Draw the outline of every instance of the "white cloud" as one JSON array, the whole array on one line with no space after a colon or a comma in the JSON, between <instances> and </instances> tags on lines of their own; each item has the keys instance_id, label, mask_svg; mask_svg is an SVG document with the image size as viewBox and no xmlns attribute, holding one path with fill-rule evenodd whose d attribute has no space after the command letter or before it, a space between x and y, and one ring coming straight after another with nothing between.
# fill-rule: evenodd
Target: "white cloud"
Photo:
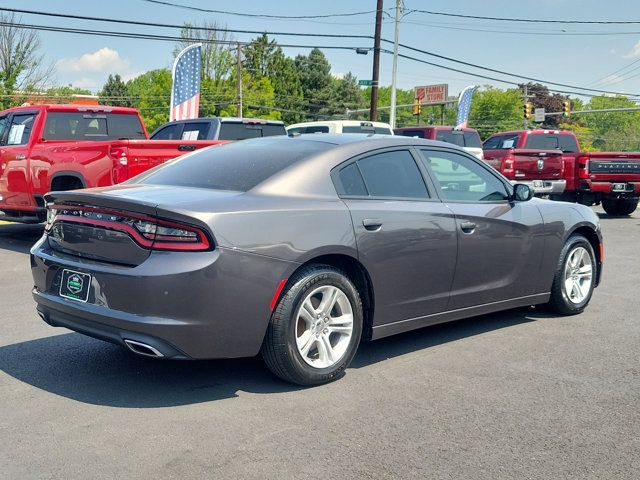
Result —
<instances>
[{"instance_id":1,"label":"white cloud","mask_svg":"<svg viewBox=\"0 0 640 480\"><path fill-rule=\"evenodd\" d=\"M632 48L630 52L627 54L622 56L625 58L640 58L640 41L638 41Z\"/></svg>"},{"instance_id":2,"label":"white cloud","mask_svg":"<svg viewBox=\"0 0 640 480\"><path fill-rule=\"evenodd\" d=\"M82 78L72 81L71 84L73 87L89 89L90 90L95 89L99 87L98 82L94 79L86 77L82 77Z\"/></svg>"},{"instance_id":3,"label":"white cloud","mask_svg":"<svg viewBox=\"0 0 640 480\"><path fill-rule=\"evenodd\" d=\"M85 53L79 57L63 58L59 60L55 63L56 69L60 72L98 72L119 73L128 70L130 64L129 60L122 58L117 50L105 47L91 53Z\"/></svg>"},{"instance_id":4,"label":"white cloud","mask_svg":"<svg viewBox=\"0 0 640 480\"><path fill-rule=\"evenodd\" d=\"M135 71L137 72L124 73L121 75L122 81L126 82L135 78L145 73L145 71Z\"/></svg>"}]
</instances>

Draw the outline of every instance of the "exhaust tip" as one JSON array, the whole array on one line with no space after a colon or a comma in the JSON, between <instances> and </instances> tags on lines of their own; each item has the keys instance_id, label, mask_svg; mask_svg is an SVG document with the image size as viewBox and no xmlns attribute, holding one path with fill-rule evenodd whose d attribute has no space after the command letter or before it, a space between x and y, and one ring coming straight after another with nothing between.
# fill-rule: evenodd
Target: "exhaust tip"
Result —
<instances>
[{"instance_id":1,"label":"exhaust tip","mask_svg":"<svg viewBox=\"0 0 640 480\"><path fill-rule=\"evenodd\" d=\"M124 339L124 342L131 351L139 355L147 356L157 358L165 356L159 351L155 348L149 345L134 340Z\"/></svg>"}]
</instances>

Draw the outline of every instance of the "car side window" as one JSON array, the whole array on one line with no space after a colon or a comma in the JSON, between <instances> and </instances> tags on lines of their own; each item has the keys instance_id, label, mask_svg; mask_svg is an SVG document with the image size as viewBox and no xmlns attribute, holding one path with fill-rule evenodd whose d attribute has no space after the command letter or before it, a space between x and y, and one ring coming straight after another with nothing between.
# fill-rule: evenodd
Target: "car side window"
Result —
<instances>
[{"instance_id":1,"label":"car side window","mask_svg":"<svg viewBox=\"0 0 640 480\"><path fill-rule=\"evenodd\" d=\"M433 174L436 184L440 186L441 195L444 200L475 202L491 202L508 200L509 196L507 189L501 181L471 158L452 152L421 149L424 164Z\"/></svg>"},{"instance_id":2,"label":"car side window","mask_svg":"<svg viewBox=\"0 0 640 480\"><path fill-rule=\"evenodd\" d=\"M4 116L0 116L0 144L4 146L5 136L5 135L8 129L8 117L9 116L5 115Z\"/></svg>"},{"instance_id":3,"label":"car side window","mask_svg":"<svg viewBox=\"0 0 640 480\"><path fill-rule=\"evenodd\" d=\"M35 113L30 113L26 114L17 114L13 115L6 143L8 145L24 145L28 143L31 133L36 115Z\"/></svg>"},{"instance_id":4,"label":"car side window","mask_svg":"<svg viewBox=\"0 0 640 480\"><path fill-rule=\"evenodd\" d=\"M209 127L209 123L203 122L189 122L184 124L181 139L184 140L206 140Z\"/></svg>"},{"instance_id":5,"label":"car side window","mask_svg":"<svg viewBox=\"0 0 640 480\"><path fill-rule=\"evenodd\" d=\"M161 129L150 138L156 140L180 140L180 134L182 131L182 124L172 124L174 125L169 125Z\"/></svg>"},{"instance_id":6,"label":"car side window","mask_svg":"<svg viewBox=\"0 0 640 480\"><path fill-rule=\"evenodd\" d=\"M357 164L365 183L369 196L374 197L413 198L428 198L428 191L420 171L411 153L407 150L399 150L385 152L358 159Z\"/></svg>"},{"instance_id":7,"label":"car side window","mask_svg":"<svg viewBox=\"0 0 640 480\"><path fill-rule=\"evenodd\" d=\"M338 174L338 185L336 185L339 195L356 196L368 196L368 193L359 169L355 162L341 169Z\"/></svg>"}]
</instances>

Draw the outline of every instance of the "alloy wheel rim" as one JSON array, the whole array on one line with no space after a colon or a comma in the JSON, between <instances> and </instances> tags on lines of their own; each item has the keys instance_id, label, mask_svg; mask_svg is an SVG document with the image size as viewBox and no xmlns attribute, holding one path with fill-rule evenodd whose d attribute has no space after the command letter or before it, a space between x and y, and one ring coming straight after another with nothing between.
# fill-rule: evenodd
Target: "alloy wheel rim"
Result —
<instances>
[{"instance_id":1,"label":"alloy wheel rim","mask_svg":"<svg viewBox=\"0 0 640 480\"><path fill-rule=\"evenodd\" d=\"M297 349L304 361L309 365L316 368L328 368L338 363L346 353L353 333L353 311L350 301L344 292L337 287L329 285L316 288L308 294L300 306L297 313L295 331Z\"/></svg>"},{"instance_id":2,"label":"alloy wheel rim","mask_svg":"<svg viewBox=\"0 0 640 480\"><path fill-rule=\"evenodd\" d=\"M577 247L570 252L565 263L563 289L565 296L574 304L579 304L583 302L590 292L593 279L593 264L590 256L587 250L583 247Z\"/></svg>"}]
</instances>

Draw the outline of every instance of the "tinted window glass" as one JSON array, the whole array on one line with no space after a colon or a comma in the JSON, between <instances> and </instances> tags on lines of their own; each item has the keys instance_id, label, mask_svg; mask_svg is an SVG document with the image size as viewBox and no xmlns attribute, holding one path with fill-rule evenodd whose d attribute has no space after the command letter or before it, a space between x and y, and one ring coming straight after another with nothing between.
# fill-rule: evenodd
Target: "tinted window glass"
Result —
<instances>
[{"instance_id":1,"label":"tinted window glass","mask_svg":"<svg viewBox=\"0 0 640 480\"><path fill-rule=\"evenodd\" d=\"M220 124L219 140L239 140L251 138L256 138L264 136L285 135L286 131L283 125L254 124L246 123L236 123L224 122Z\"/></svg>"},{"instance_id":2,"label":"tinted window glass","mask_svg":"<svg viewBox=\"0 0 640 480\"><path fill-rule=\"evenodd\" d=\"M7 138L6 145L24 145L28 143L36 115L34 112L30 114L19 114L13 115Z\"/></svg>"},{"instance_id":3,"label":"tinted window glass","mask_svg":"<svg viewBox=\"0 0 640 480\"><path fill-rule=\"evenodd\" d=\"M151 136L151 139L156 140L176 140L180 138L180 134L182 130L182 124L173 124L162 128L156 132Z\"/></svg>"},{"instance_id":4,"label":"tinted window glass","mask_svg":"<svg viewBox=\"0 0 640 480\"><path fill-rule=\"evenodd\" d=\"M438 130L436 133L436 140L445 142L449 143L463 147L465 146L464 138L464 134L462 131L458 131Z\"/></svg>"},{"instance_id":5,"label":"tinted window glass","mask_svg":"<svg viewBox=\"0 0 640 480\"><path fill-rule=\"evenodd\" d=\"M519 134L509 134L507 135L499 135L491 137L484 142L483 149L506 149L517 148Z\"/></svg>"},{"instance_id":6,"label":"tinted window glass","mask_svg":"<svg viewBox=\"0 0 640 480\"><path fill-rule=\"evenodd\" d=\"M188 122L183 124L184 125L181 137L182 140L206 140L208 133L210 124L206 122Z\"/></svg>"},{"instance_id":7,"label":"tinted window glass","mask_svg":"<svg viewBox=\"0 0 640 480\"><path fill-rule=\"evenodd\" d=\"M478 133L473 131L464 131L464 135L465 145L466 147L477 148L482 148L482 144Z\"/></svg>"},{"instance_id":8,"label":"tinted window glass","mask_svg":"<svg viewBox=\"0 0 640 480\"><path fill-rule=\"evenodd\" d=\"M262 125L262 137L281 135L286 135L286 130L284 126L279 124L275 125L265 124L267 125Z\"/></svg>"},{"instance_id":9,"label":"tinted window glass","mask_svg":"<svg viewBox=\"0 0 640 480\"><path fill-rule=\"evenodd\" d=\"M48 112L43 137L48 140L104 140L127 139L146 139L142 125L137 115L133 114L99 113L75 112Z\"/></svg>"},{"instance_id":10,"label":"tinted window glass","mask_svg":"<svg viewBox=\"0 0 640 480\"><path fill-rule=\"evenodd\" d=\"M0 142L4 142L4 137L8 130L8 116L4 116L0 117Z\"/></svg>"},{"instance_id":11,"label":"tinted window glass","mask_svg":"<svg viewBox=\"0 0 640 480\"><path fill-rule=\"evenodd\" d=\"M315 133L329 133L329 127L327 126L318 125L316 126L311 126L303 127L299 129L300 133L308 134Z\"/></svg>"},{"instance_id":12,"label":"tinted window glass","mask_svg":"<svg viewBox=\"0 0 640 480\"><path fill-rule=\"evenodd\" d=\"M425 138L425 131L423 130L402 130L395 133L398 135L410 137Z\"/></svg>"},{"instance_id":13,"label":"tinted window glass","mask_svg":"<svg viewBox=\"0 0 640 480\"><path fill-rule=\"evenodd\" d=\"M381 153L359 160L358 165L364 178L369 195L380 197L391 197L420 198L428 196L427 190L420 172L411 154L406 149L397 151Z\"/></svg>"},{"instance_id":14,"label":"tinted window glass","mask_svg":"<svg viewBox=\"0 0 640 480\"><path fill-rule=\"evenodd\" d=\"M534 149L560 149L564 152L571 153L578 153L578 148L577 143L574 137L570 135L556 134L530 134L527 138L525 148Z\"/></svg>"},{"instance_id":15,"label":"tinted window glass","mask_svg":"<svg viewBox=\"0 0 640 480\"><path fill-rule=\"evenodd\" d=\"M473 160L465 156L451 152L422 150L424 164L433 172L436 181L440 186L443 198L448 200L469 201L477 202L506 200L508 196L506 188L500 180Z\"/></svg>"},{"instance_id":16,"label":"tinted window glass","mask_svg":"<svg viewBox=\"0 0 640 480\"><path fill-rule=\"evenodd\" d=\"M226 190L246 191L289 166L304 158L331 147L331 145L320 142L306 142L300 139L285 139L268 139L235 143L199 150L165 164L149 173L136 178L135 183L171 185Z\"/></svg>"},{"instance_id":17,"label":"tinted window glass","mask_svg":"<svg viewBox=\"0 0 640 480\"><path fill-rule=\"evenodd\" d=\"M392 134L390 129L385 127L376 127L356 125L352 125L348 126L342 126L342 133L354 133L373 134L373 133L377 134L390 135Z\"/></svg>"},{"instance_id":18,"label":"tinted window glass","mask_svg":"<svg viewBox=\"0 0 640 480\"><path fill-rule=\"evenodd\" d=\"M337 185L338 193L342 195L367 196L367 191L362 177L356 163L353 163L340 170L338 177L340 185Z\"/></svg>"}]
</instances>

